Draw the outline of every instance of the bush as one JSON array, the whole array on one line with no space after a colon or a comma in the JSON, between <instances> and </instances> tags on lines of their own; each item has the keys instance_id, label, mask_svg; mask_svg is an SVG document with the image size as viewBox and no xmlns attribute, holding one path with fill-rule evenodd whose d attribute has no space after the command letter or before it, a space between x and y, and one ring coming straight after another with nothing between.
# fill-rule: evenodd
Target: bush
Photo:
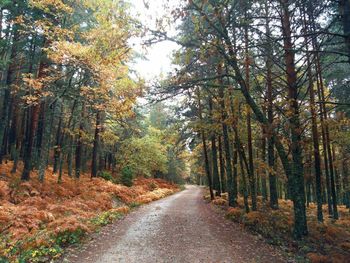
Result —
<instances>
[{"instance_id":1,"label":"bush","mask_svg":"<svg viewBox=\"0 0 350 263\"><path fill-rule=\"evenodd\" d=\"M51 247L42 246L38 248L35 248L28 250L21 254L20 259L19 257L19 262L33 262L31 263L38 262L47 262L51 259L53 259L57 258L62 255L63 251L61 247L57 245L55 245ZM4 262L8 262L10 261L6 261Z\"/></svg>"},{"instance_id":2,"label":"bush","mask_svg":"<svg viewBox=\"0 0 350 263\"><path fill-rule=\"evenodd\" d=\"M121 181L123 185L130 187L133 185L133 173L131 168L127 166L123 168L121 172Z\"/></svg>"},{"instance_id":3,"label":"bush","mask_svg":"<svg viewBox=\"0 0 350 263\"><path fill-rule=\"evenodd\" d=\"M123 213L116 211L107 211L105 212L104 212L98 216L92 219L91 222L92 223L97 226L104 226L111 223L116 219L118 219L122 217L123 215Z\"/></svg>"},{"instance_id":4,"label":"bush","mask_svg":"<svg viewBox=\"0 0 350 263\"><path fill-rule=\"evenodd\" d=\"M63 246L79 243L79 242L85 234L86 232L84 229L78 228L74 231L66 230L58 234L55 238L57 244L62 247Z\"/></svg>"},{"instance_id":5,"label":"bush","mask_svg":"<svg viewBox=\"0 0 350 263\"><path fill-rule=\"evenodd\" d=\"M114 182L114 179L111 174L107 171L102 171L97 175L100 177L108 181Z\"/></svg>"},{"instance_id":6,"label":"bush","mask_svg":"<svg viewBox=\"0 0 350 263\"><path fill-rule=\"evenodd\" d=\"M230 207L227 212L226 215L226 217L236 222L240 223L242 219L243 213L244 213L240 208Z\"/></svg>"},{"instance_id":7,"label":"bush","mask_svg":"<svg viewBox=\"0 0 350 263\"><path fill-rule=\"evenodd\" d=\"M228 202L226 199L220 197L216 197L215 199L211 201L214 205L225 206L229 203Z\"/></svg>"}]
</instances>

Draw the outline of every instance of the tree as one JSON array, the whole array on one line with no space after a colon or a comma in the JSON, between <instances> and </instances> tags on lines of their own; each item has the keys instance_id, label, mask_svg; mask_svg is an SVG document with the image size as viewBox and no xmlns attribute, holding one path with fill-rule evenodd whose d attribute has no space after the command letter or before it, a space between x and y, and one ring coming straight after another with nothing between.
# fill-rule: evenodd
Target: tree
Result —
<instances>
[{"instance_id":1,"label":"tree","mask_svg":"<svg viewBox=\"0 0 350 263\"><path fill-rule=\"evenodd\" d=\"M318 204L318 219L322 222L322 182L326 181L327 197L333 218L337 218L337 199L340 186L339 166L336 162L337 148L331 145L335 143L329 122L334 119L335 112L343 110L341 100L346 102L343 97L335 97L333 91L344 93L343 77L349 75L342 65L345 54L339 51L344 40L339 32L339 20L328 17L325 23L319 22L328 14L336 14L335 6L329 2L320 4L312 0L306 1L295 1L280 0L259 2L223 1L210 2L192 1L171 13L182 22L179 35L175 37L171 37L161 30L153 30L154 35L161 39L169 39L183 46L175 56L175 63L180 67L159 90L158 96L174 96L181 94L189 97L201 86L202 93L213 98L213 108L218 102L223 118L214 119L216 124L222 125L222 145L219 155L224 153L228 186L229 198L235 196L231 183L236 173L237 156L241 158L241 174L247 174L249 179L248 187L243 194L250 193L254 210L257 185L260 193L266 192L263 179L261 186L256 184L255 168L259 150L261 137L256 134L256 126L263 129L262 158L268 163L260 165L269 173L270 205L272 209L278 209L278 197L292 198L294 205L294 234L297 239L307 234L306 199L304 180L307 179L308 201L316 199ZM235 99L243 101L251 108L235 115L235 110L227 107ZM264 140L267 139L267 159L265 155ZM232 150L230 141L233 137L237 134ZM339 68L338 77L330 68ZM314 158L310 159L310 146L314 151ZM309 167L313 161L315 171L310 171ZM210 133L208 125L201 128ZM282 165L285 174L278 173ZM315 183L316 192L309 189ZM212 107L203 103L202 109ZM306 109L311 109L311 115L306 113ZM231 124L229 129L225 130L226 124ZM242 127L242 121L246 122L246 127ZM316 173L310 178L309 173ZM324 156L322 164L321 152Z\"/></svg>"}]
</instances>

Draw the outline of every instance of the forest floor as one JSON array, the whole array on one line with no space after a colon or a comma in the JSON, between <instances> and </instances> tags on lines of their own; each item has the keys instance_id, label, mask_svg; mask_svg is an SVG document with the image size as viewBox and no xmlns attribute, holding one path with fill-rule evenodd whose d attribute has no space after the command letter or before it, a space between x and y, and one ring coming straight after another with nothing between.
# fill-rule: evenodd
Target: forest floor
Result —
<instances>
[{"instance_id":1,"label":"forest floor","mask_svg":"<svg viewBox=\"0 0 350 263\"><path fill-rule=\"evenodd\" d=\"M78 247L70 249L61 262L79 263L134 262L229 262L277 262L294 262L294 260L286 258L281 250L270 245L260 238L243 229L240 225L227 220L203 199L204 189L196 186L187 186L185 190L163 199L151 203L132 212L121 220L105 227L88 242Z\"/></svg>"},{"instance_id":2,"label":"forest floor","mask_svg":"<svg viewBox=\"0 0 350 263\"><path fill-rule=\"evenodd\" d=\"M61 184L57 183L58 179L50 167L46 172L45 182L38 182L36 171L32 173L30 181L24 182L20 180L20 173L11 174L12 162L0 166L0 263L7 262L49 262L61 256L66 248L73 244L79 243L106 225L120 219L135 207L164 197L179 191L179 187L163 180L138 178L134 180L134 186L128 187L113 183L101 178L95 178L91 179L89 174L83 174L79 180L70 177L64 172Z\"/></svg>"},{"instance_id":3,"label":"forest floor","mask_svg":"<svg viewBox=\"0 0 350 263\"><path fill-rule=\"evenodd\" d=\"M309 236L299 241L295 241L292 234L293 224L293 206L292 201L279 199L279 210L271 210L266 203L262 201L261 197L258 198L258 211L250 211L250 213L245 213L243 197L238 197L238 207L228 207L227 196L226 193L211 202L211 204L222 209L217 210L223 212L223 216L237 223L254 234L263 238L269 243L281 248L288 254L292 255L294 254L298 262L303 262L308 261L314 263L346 263L350 262L350 210L344 206L338 206L338 210L340 219L335 221L327 215L327 205L323 206L324 224L318 223L316 218L316 204L310 203L307 209ZM208 203L210 200L210 195L207 193L204 198Z\"/></svg>"}]
</instances>

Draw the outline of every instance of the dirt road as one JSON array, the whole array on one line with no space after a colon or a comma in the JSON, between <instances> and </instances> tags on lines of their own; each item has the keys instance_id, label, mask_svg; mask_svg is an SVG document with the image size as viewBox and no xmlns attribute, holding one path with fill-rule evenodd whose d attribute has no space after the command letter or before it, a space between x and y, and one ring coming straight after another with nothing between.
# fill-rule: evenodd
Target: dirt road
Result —
<instances>
[{"instance_id":1,"label":"dirt road","mask_svg":"<svg viewBox=\"0 0 350 263\"><path fill-rule=\"evenodd\" d=\"M113 262L180 262L235 262L239 263L248 262L287 262L280 252L255 236L245 231L238 225L225 219L203 200L203 190L195 186L190 186L184 191L142 207L132 212L123 219L105 228L89 242L79 249L71 249L62 262L82 263Z\"/></svg>"}]
</instances>

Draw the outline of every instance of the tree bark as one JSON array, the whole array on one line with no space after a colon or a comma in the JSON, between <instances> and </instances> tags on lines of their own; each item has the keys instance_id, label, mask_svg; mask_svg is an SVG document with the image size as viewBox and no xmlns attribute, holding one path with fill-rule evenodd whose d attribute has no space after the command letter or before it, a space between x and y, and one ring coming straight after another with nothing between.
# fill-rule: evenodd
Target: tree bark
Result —
<instances>
[{"instance_id":1,"label":"tree bark","mask_svg":"<svg viewBox=\"0 0 350 263\"><path fill-rule=\"evenodd\" d=\"M211 133L211 146L212 156L211 154L212 160L212 168L213 184L213 188L216 192L215 193L216 196L221 196L221 191L219 174L218 163L217 151L216 140L215 132L213 130ZM213 118L213 102L211 97L209 97L209 115L211 123L212 124L214 123Z\"/></svg>"},{"instance_id":2,"label":"tree bark","mask_svg":"<svg viewBox=\"0 0 350 263\"><path fill-rule=\"evenodd\" d=\"M270 206L273 210L278 209L277 181L276 173L275 175L274 171L275 160L274 155L274 149L275 143L273 135L274 126L273 121L274 117L273 110L273 105L274 101L273 96L272 73L272 68L273 64L272 59L272 50L273 48L270 42L270 38L271 34L269 16L269 10L268 1L266 1L265 6L266 19L265 23L267 39L267 50L266 65L267 73L266 71L267 101L267 116L269 125L267 126L265 131L267 136L267 140L268 164L269 167L268 172L269 181L270 199Z\"/></svg>"},{"instance_id":3,"label":"tree bark","mask_svg":"<svg viewBox=\"0 0 350 263\"><path fill-rule=\"evenodd\" d=\"M82 135L84 132L84 125L85 111L85 107L84 103L83 103L81 111L81 119L79 125L79 131L77 137L75 153L75 178L79 179L81 174L82 153L83 142L82 141Z\"/></svg>"},{"instance_id":4,"label":"tree bark","mask_svg":"<svg viewBox=\"0 0 350 263\"><path fill-rule=\"evenodd\" d=\"M267 185L266 176L267 174L265 169L263 169L263 173L261 176L261 188L263 200L265 203L268 199L267 192ZM266 160L266 139L264 135L263 134L262 139L262 145L261 149L262 153L261 155L261 159L265 164ZM264 134L264 132L262 133Z\"/></svg>"},{"instance_id":5,"label":"tree bark","mask_svg":"<svg viewBox=\"0 0 350 263\"><path fill-rule=\"evenodd\" d=\"M295 237L298 238L308 234L305 201L304 175L303 170L301 139L301 127L299 113L298 93L297 78L295 66L295 61L291 33L290 17L289 4L289 0L281 0L282 18L281 16L282 26L286 68L288 88L289 110L291 115L289 119L291 136L291 150L293 162L292 169L292 177L288 181L292 191L292 196L295 210L294 211L295 222L294 233Z\"/></svg>"},{"instance_id":6,"label":"tree bark","mask_svg":"<svg viewBox=\"0 0 350 263\"><path fill-rule=\"evenodd\" d=\"M311 67L310 54L308 51L308 39L309 38L305 37L305 43L307 51L307 64L308 86L310 101L311 125L313 145L314 166L315 172L316 193L317 209L317 218L319 222L323 222L322 199L322 188L321 181L322 177L321 162L319 147L319 136L317 126L317 115L315 102L314 85L314 81L312 75ZM304 14L304 24L305 36L308 32L307 26L307 22L305 16L305 11Z\"/></svg>"},{"instance_id":7,"label":"tree bark","mask_svg":"<svg viewBox=\"0 0 350 263\"><path fill-rule=\"evenodd\" d=\"M227 180L228 196L229 206L233 207L237 206L237 193L233 180L234 180L232 172L231 158L230 145L228 129L228 127L226 123L227 119L227 111L225 105L225 95L224 90L223 81L220 77L219 82L219 101L221 112L221 116L223 136L223 144L225 153L225 157ZM222 68L220 64L218 67L218 74L219 76L222 72Z\"/></svg>"},{"instance_id":8,"label":"tree bark","mask_svg":"<svg viewBox=\"0 0 350 263\"><path fill-rule=\"evenodd\" d=\"M221 182L221 186L222 192L226 192L227 190L227 181L225 171L225 166L223 156L222 139L220 135L218 138L218 144L219 150L218 148L219 156L220 174Z\"/></svg>"},{"instance_id":9,"label":"tree bark","mask_svg":"<svg viewBox=\"0 0 350 263\"><path fill-rule=\"evenodd\" d=\"M97 177L98 173L98 159L100 152L99 153L100 147L100 139L101 121L101 112L99 111L97 111L96 118L96 122L94 139L93 144L92 162L91 169L91 177Z\"/></svg>"},{"instance_id":10,"label":"tree bark","mask_svg":"<svg viewBox=\"0 0 350 263\"><path fill-rule=\"evenodd\" d=\"M248 200L248 193L246 179L245 172L243 164L243 159L242 152L239 149L238 151L239 160L240 166L241 174L243 191L244 205L246 213L249 213L250 211ZM237 133L235 133L235 138L236 148L240 149L239 148L241 147L238 145L239 139Z\"/></svg>"},{"instance_id":11,"label":"tree bark","mask_svg":"<svg viewBox=\"0 0 350 263\"><path fill-rule=\"evenodd\" d=\"M205 135L203 128L201 128L200 131L200 133L202 141L203 151L204 155L205 169L207 177L211 200L215 200L214 195L213 188L212 179L210 171L209 160L207 149L207 147ZM199 89L197 89L198 103L198 112L200 121L203 122L202 110L201 97Z\"/></svg>"}]
</instances>

